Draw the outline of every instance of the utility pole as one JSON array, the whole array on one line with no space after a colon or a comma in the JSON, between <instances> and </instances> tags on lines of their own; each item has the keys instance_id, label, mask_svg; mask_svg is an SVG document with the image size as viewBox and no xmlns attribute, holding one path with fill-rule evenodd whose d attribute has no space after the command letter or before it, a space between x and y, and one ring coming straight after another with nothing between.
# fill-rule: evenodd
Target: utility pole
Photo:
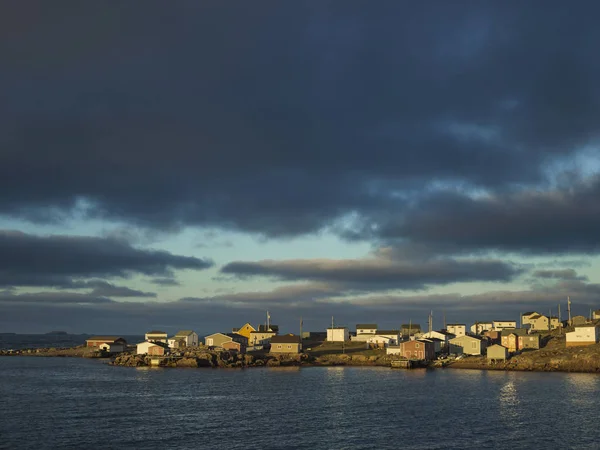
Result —
<instances>
[{"instance_id":1,"label":"utility pole","mask_svg":"<svg viewBox=\"0 0 600 450\"><path fill-rule=\"evenodd\" d=\"M548 324L548 330L551 331L551 321L552 315L551 308L549 309Z\"/></svg>"},{"instance_id":2,"label":"utility pole","mask_svg":"<svg viewBox=\"0 0 600 450\"><path fill-rule=\"evenodd\" d=\"M301 341L303 337L303 320L301 316L300 318L300 337Z\"/></svg>"},{"instance_id":3,"label":"utility pole","mask_svg":"<svg viewBox=\"0 0 600 450\"><path fill-rule=\"evenodd\" d=\"M428 322L428 326L430 335L431 338L432 327L433 317L433 313L431 309Z\"/></svg>"},{"instance_id":4,"label":"utility pole","mask_svg":"<svg viewBox=\"0 0 600 450\"><path fill-rule=\"evenodd\" d=\"M571 310L571 303L569 295L568 297L568 304L567 302L568 309L567 307L568 315L568 325L570 326L572 325Z\"/></svg>"},{"instance_id":5,"label":"utility pole","mask_svg":"<svg viewBox=\"0 0 600 450\"><path fill-rule=\"evenodd\" d=\"M558 326L559 330L559 334L563 335L562 334L562 326L561 317L561 313L560 302L558 305L558 322L559 322Z\"/></svg>"},{"instance_id":6,"label":"utility pole","mask_svg":"<svg viewBox=\"0 0 600 450\"><path fill-rule=\"evenodd\" d=\"M443 320L444 330L447 330L446 318L446 314L444 310L443 313Z\"/></svg>"}]
</instances>

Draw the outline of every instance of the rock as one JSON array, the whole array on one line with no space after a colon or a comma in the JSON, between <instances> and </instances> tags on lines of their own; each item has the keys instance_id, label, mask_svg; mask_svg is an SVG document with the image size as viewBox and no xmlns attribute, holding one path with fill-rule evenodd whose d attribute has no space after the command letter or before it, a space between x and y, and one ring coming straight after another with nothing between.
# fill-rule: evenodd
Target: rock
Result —
<instances>
[{"instance_id":1,"label":"rock","mask_svg":"<svg viewBox=\"0 0 600 450\"><path fill-rule=\"evenodd\" d=\"M187 357L189 358L184 358L177 360L176 365L176 367L187 367L196 368L199 366L198 362L196 358L191 358Z\"/></svg>"}]
</instances>

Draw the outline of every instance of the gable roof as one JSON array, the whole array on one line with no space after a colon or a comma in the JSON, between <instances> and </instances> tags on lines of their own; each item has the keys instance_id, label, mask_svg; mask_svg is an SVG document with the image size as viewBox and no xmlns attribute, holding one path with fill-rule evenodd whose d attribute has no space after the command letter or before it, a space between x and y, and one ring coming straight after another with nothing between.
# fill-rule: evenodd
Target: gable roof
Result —
<instances>
[{"instance_id":1,"label":"gable roof","mask_svg":"<svg viewBox=\"0 0 600 450\"><path fill-rule=\"evenodd\" d=\"M377 324L357 324L356 327L358 329L377 329Z\"/></svg>"},{"instance_id":2,"label":"gable roof","mask_svg":"<svg viewBox=\"0 0 600 450\"><path fill-rule=\"evenodd\" d=\"M396 335L400 333L400 330L379 330L378 328L377 333L379 335Z\"/></svg>"},{"instance_id":3,"label":"gable roof","mask_svg":"<svg viewBox=\"0 0 600 450\"><path fill-rule=\"evenodd\" d=\"M214 333L210 335L205 336L205 339L208 338L219 335L226 337L232 337L227 334L218 332L216 333Z\"/></svg>"},{"instance_id":4,"label":"gable roof","mask_svg":"<svg viewBox=\"0 0 600 450\"><path fill-rule=\"evenodd\" d=\"M275 336L271 339L271 343L290 343L299 344L301 343L300 336L290 334L286 335Z\"/></svg>"},{"instance_id":5,"label":"gable roof","mask_svg":"<svg viewBox=\"0 0 600 450\"><path fill-rule=\"evenodd\" d=\"M462 326L466 327L466 324L460 323L456 323L450 324L450 323L446 325L447 327L450 326Z\"/></svg>"},{"instance_id":6,"label":"gable roof","mask_svg":"<svg viewBox=\"0 0 600 450\"><path fill-rule=\"evenodd\" d=\"M520 328L506 328L502 330L501 331L501 336L507 336L511 334L516 334L514 335L520 336L527 335L528 333L526 329Z\"/></svg>"},{"instance_id":7,"label":"gable roof","mask_svg":"<svg viewBox=\"0 0 600 450\"><path fill-rule=\"evenodd\" d=\"M529 316L535 314L540 314L534 311L528 311L530 312L526 312L521 315L524 316Z\"/></svg>"},{"instance_id":8,"label":"gable roof","mask_svg":"<svg viewBox=\"0 0 600 450\"><path fill-rule=\"evenodd\" d=\"M146 335L167 335L167 333L163 331L160 331L154 330L146 333Z\"/></svg>"},{"instance_id":9,"label":"gable roof","mask_svg":"<svg viewBox=\"0 0 600 450\"><path fill-rule=\"evenodd\" d=\"M192 330L181 330L176 333L175 337L182 336L189 336L194 333Z\"/></svg>"}]
</instances>

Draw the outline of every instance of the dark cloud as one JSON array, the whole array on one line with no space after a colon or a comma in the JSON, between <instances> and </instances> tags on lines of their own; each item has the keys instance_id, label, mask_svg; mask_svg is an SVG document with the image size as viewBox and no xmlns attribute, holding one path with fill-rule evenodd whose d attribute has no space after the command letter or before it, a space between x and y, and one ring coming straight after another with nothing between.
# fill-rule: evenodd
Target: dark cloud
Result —
<instances>
[{"instance_id":1,"label":"dark cloud","mask_svg":"<svg viewBox=\"0 0 600 450\"><path fill-rule=\"evenodd\" d=\"M349 260L316 259L275 261L271 260L254 262L240 261L228 263L220 269L222 273L233 274L244 277L253 276L266 276L284 280L309 280L334 283L338 283L340 288L385 289L422 289L431 285L441 285L456 282L483 281L509 281L522 273L521 269L509 263L496 260L460 260L449 258L444 258L425 260L401 260L389 258L389 253L384 250L369 258Z\"/></svg>"},{"instance_id":2,"label":"dark cloud","mask_svg":"<svg viewBox=\"0 0 600 450\"><path fill-rule=\"evenodd\" d=\"M93 288L89 295L103 297L146 297L155 298L157 293L149 292L145 292L133 289L123 286L118 286L102 280L92 280L84 283L85 287Z\"/></svg>"},{"instance_id":3,"label":"dark cloud","mask_svg":"<svg viewBox=\"0 0 600 450\"><path fill-rule=\"evenodd\" d=\"M112 11L92 2L51 3L38 1L5 3L0 8L0 180L0 213L37 221L59 220L72 213L125 221L167 230L189 225L229 227L271 236L289 236L317 231L350 214L369 217L387 211L403 211L414 193L437 183L504 191L519 185L545 184L544 168L598 138L600 62L595 44L600 37L597 3L583 2L574 8L564 2L429 2L425 4L385 1L375 5L356 2L275 3L228 5L181 2L166 10L161 2L125 3Z\"/></svg>"},{"instance_id":4,"label":"dark cloud","mask_svg":"<svg viewBox=\"0 0 600 450\"><path fill-rule=\"evenodd\" d=\"M0 285L9 286L52 286L66 288L90 287L102 290L118 288L101 281L92 281L97 285L90 285L80 278L98 278L117 277L126 278L134 274L140 274L152 276L172 276L173 270L182 269L202 270L211 267L213 263L206 259L175 255L165 251L151 250L135 248L125 241L108 238L73 236L38 236L15 231L0 231Z\"/></svg>"},{"instance_id":5,"label":"dark cloud","mask_svg":"<svg viewBox=\"0 0 600 450\"><path fill-rule=\"evenodd\" d=\"M113 303L113 300L101 295L93 294L82 294L70 292L63 293L61 292L47 292L25 293L18 294L13 292L6 292L0 292L0 303L16 303L32 306L29 304L43 304L57 306L68 304L102 304Z\"/></svg>"},{"instance_id":6,"label":"dark cloud","mask_svg":"<svg viewBox=\"0 0 600 450\"><path fill-rule=\"evenodd\" d=\"M533 276L538 278L545 279L576 280L587 281L589 277L583 276L579 276L574 269L558 269L552 270L549 269L545 270L536 270L533 274Z\"/></svg>"},{"instance_id":7,"label":"dark cloud","mask_svg":"<svg viewBox=\"0 0 600 450\"><path fill-rule=\"evenodd\" d=\"M157 285L164 286L178 286L181 284L175 278L169 277L158 277L150 279L150 282Z\"/></svg>"},{"instance_id":8,"label":"dark cloud","mask_svg":"<svg viewBox=\"0 0 600 450\"><path fill-rule=\"evenodd\" d=\"M359 232L371 237L387 240L408 240L411 244L446 252L465 252L481 250L498 250L511 252L541 254L596 254L600 249L600 237L597 232L600 226L600 176L590 180L577 182L566 188L558 188L548 191L529 190L476 197L454 192L432 194L422 201L406 209L403 215L383 217Z\"/></svg>"}]
</instances>

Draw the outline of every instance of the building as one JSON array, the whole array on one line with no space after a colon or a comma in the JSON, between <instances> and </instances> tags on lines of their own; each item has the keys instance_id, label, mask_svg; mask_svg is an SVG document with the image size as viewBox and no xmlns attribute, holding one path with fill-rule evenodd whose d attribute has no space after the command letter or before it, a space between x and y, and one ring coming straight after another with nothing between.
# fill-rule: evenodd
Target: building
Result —
<instances>
[{"instance_id":1,"label":"building","mask_svg":"<svg viewBox=\"0 0 600 450\"><path fill-rule=\"evenodd\" d=\"M357 335L362 334L375 334L377 331L377 324L357 324L356 327L356 333Z\"/></svg>"},{"instance_id":2,"label":"building","mask_svg":"<svg viewBox=\"0 0 600 450\"><path fill-rule=\"evenodd\" d=\"M120 353L124 351L126 347L126 346L119 342L115 342L117 343L102 343L98 348L104 352L113 354L116 353Z\"/></svg>"},{"instance_id":3,"label":"building","mask_svg":"<svg viewBox=\"0 0 600 450\"><path fill-rule=\"evenodd\" d=\"M136 352L138 355L142 355L146 354L154 356L162 356L169 352L168 345L162 342L144 341L146 342L138 343L137 346Z\"/></svg>"},{"instance_id":4,"label":"building","mask_svg":"<svg viewBox=\"0 0 600 450\"><path fill-rule=\"evenodd\" d=\"M289 334L288 335L274 336L271 339L271 344L270 353L288 353L296 354L301 353L302 349L302 345L300 336Z\"/></svg>"},{"instance_id":5,"label":"building","mask_svg":"<svg viewBox=\"0 0 600 450\"><path fill-rule=\"evenodd\" d=\"M422 334L422 330L420 325L418 324L408 323L410 324L403 324L401 325L401 329L400 331L402 336L406 336L406 337L410 336L421 335Z\"/></svg>"},{"instance_id":6,"label":"building","mask_svg":"<svg viewBox=\"0 0 600 450\"><path fill-rule=\"evenodd\" d=\"M534 316L538 316L541 314L540 313L533 311L528 311L530 312L526 312L521 315L521 326L526 325L531 323L531 318Z\"/></svg>"},{"instance_id":7,"label":"building","mask_svg":"<svg viewBox=\"0 0 600 450\"><path fill-rule=\"evenodd\" d=\"M147 332L145 335L145 340L151 342L160 342L167 343L168 337L167 333L162 331L158 331L154 330L154 331Z\"/></svg>"},{"instance_id":8,"label":"building","mask_svg":"<svg viewBox=\"0 0 600 450\"><path fill-rule=\"evenodd\" d=\"M500 334L501 334L501 346L508 348L509 353L513 353L520 350L519 343L519 336L527 336L527 330L522 328L512 328L508 329L503 329Z\"/></svg>"},{"instance_id":9,"label":"building","mask_svg":"<svg viewBox=\"0 0 600 450\"><path fill-rule=\"evenodd\" d=\"M463 336L466 335L466 325L464 324L447 324L446 329L447 332L453 334L457 337Z\"/></svg>"},{"instance_id":10,"label":"building","mask_svg":"<svg viewBox=\"0 0 600 450\"><path fill-rule=\"evenodd\" d=\"M343 342L349 340L349 331L347 327L335 327L333 328L327 328L327 336L326 340L330 342Z\"/></svg>"},{"instance_id":11,"label":"building","mask_svg":"<svg viewBox=\"0 0 600 450\"><path fill-rule=\"evenodd\" d=\"M391 338L388 336L376 334L377 335L371 335L367 338L365 342L366 342L372 347L378 347L380 348L387 347L390 345L394 345L398 342L397 338Z\"/></svg>"},{"instance_id":12,"label":"building","mask_svg":"<svg viewBox=\"0 0 600 450\"><path fill-rule=\"evenodd\" d=\"M254 349L254 348L263 347L270 344L272 338L278 334L274 331L254 331L250 333L250 339L248 343L248 346Z\"/></svg>"},{"instance_id":13,"label":"building","mask_svg":"<svg viewBox=\"0 0 600 450\"><path fill-rule=\"evenodd\" d=\"M566 347L591 345L599 342L599 330L598 326L594 325L589 325L585 326L577 326L574 331L566 333Z\"/></svg>"},{"instance_id":14,"label":"building","mask_svg":"<svg viewBox=\"0 0 600 450\"><path fill-rule=\"evenodd\" d=\"M390 339L390 343L395 344L399 343L400 339L400 331L398 330L377 330L377 331L376 335L382 337Z\"/></svg>"},{"instance_id":15,"label":"building","mask_svg":"<svg viewBox=\"0 0 600 450\"><path fill-rule=\"evenodd\" d=\"M519 350L534 349L540 349L540 334L526 334L524 335L518 335L518 346Z\"/></svg>"},{"instance_id":16,"label":"building","mask_svg":"<svg viewBox=\"0 0 600 450\"><path fill-rule=\"evenodd\" d=\"M475 322L470 328L471 333L475 335L482 335L487 331L491 331L493 328L493 322Z\"/></svg>"},{"instance_id":17,"label":"building","mask_svg":"<svg viewBox=\"0 0 600 450\"><path fill-rule=\"evenodd\" d=\"M245 353L246 351L247 346L243 345L239 342L234 341L232 340L233 341L228 341L223 343L222 346L223 349L240 353Z\"/></svg>"},{"instance_id":18,"label":"building","mask_svg":"<svg viewBox=\"0 0 600 450\"><path fill-rule=\"evenodd\" d=\"M536 314L529 317L526 325L530 325L532 331L546 331L553 330L557 328L561 325L557 317L550 317L540 314Z\"/></svg>"},{"instance_id":19,"label":"building","mask_svg":"<svg viewBox=\"0 0 600 450\"><path fill-rule=\"evenodd\" d=\"M183 346L188 347L199 346L199 340L198 336L194 331L190 330L180 330L174 337L169 340L177 341L180 345L183 341ZM169 345L171 347L170 342Z\"/></svg>"},{"instance_id":20,"label":"building","mask_svg":"<svg viewBox=\"0 0 600 450\"><path fill-rule=\"evenodd\" d=\"M509 353L507 348L500 345L495 344L487 348L487 357L488 361L507 361Z\"/></svg>"},{"instance_id":21,"label":"building","mask_svg":"<svg viewBox=\"0 0 600 450\"><path fill-rule=\"evenodd\" d=\"M256 331L256 330L250 323L246 323L240 328L233 328L231 332L239 334L245 337L249 340L250 338L250 334L252 331Z\"/></svg>"},{"instance_id":22,"label":"building","mask_svg":"<svg viewBox=\"0 0 600 450\"><path fill-rule=\"evenodd\" d=\"M247 347L248 343L248 339L246 337L236 333L216 333L206 336L204 339L206 346L213 347L218 347L225 348L225 344L231 342L235 342L240 344L240 350L242 346L243 348Z\"/></svg>"},{"instance_id":23,"label":"building","mask_svg":"<svg viewBox=\"0 0 600 450\"><path fill-rule=\"evenodd\" d=\"M432 340L436 339L440 341L440 349L443 349L447 347L450 339L455 338L456 336L447 332L443 331L432 331L422 334L421 338ZM440 350L435 350L438 351Z\"/></svg>"},{"instance_id":24,"label":"building","mask_svg":"<svg viewBox=\"0 0 600 450\"><path fill-rule=\"evenodd\" d=\"M516 321L505 320L501 320L499 321L493 321L493 330L498 331L502 331L503 329L510 328L517 328L517 326Z\"/></svg>"},{"instance_id":25,"label":"building","mask_svg":"<svg viewBox=\"0 0 600 450\"><path fill-rule=\"evenodd\" d=\"M579 315L575 316L573 316L571 320L571 325L576 326L585 325L587 322L588 324L588 320L585 316Z\"/></svg>"},{"instance_id":26,"label":"building","mask_svg":"<svg viewBox=\"0 0 600 450\"><path fill-rule=\"evenodd\" d=\"M449 342L449 353L472 355L481 355L483 350L485 349L485 343L481 339L466 335L451 339Z\"/></svg>"},{"instance_id":27,"label":"building","mask_svg":"<svg viewBox=\"0 0 600 450\"><path fill-rule=\"evenodd\" d=\"M501 344L501 332L499 331L494 330L484 331L483 335L487 340L489 344Z\"/></svg>"},{"instance_id":28,"label":"building","mask_svg":"<svg viewBox=\"0 0 600 450\"><path fill-rule=\"evenodd\" d=\"M429 361L435 359L435 351L433 342L428 340L414 339L400 342L399 347L399 354L406 359Z\"/></svg>"},{"instance_id":29,"label":"building","mask_svg":"<svg viewBox=\"0 0 600 450\"><path fill-rule=\"evenodd\" d=\"M595 320L600 320L600 309L596 310L595 309L592 313L592 319Z\"/></svg>"},{"instance_id":30,"label":"building","mask_svg":"<svg viewBox=\"0 0 600 450\"><path fill-rule=\"evenodd\" d=\"M118 336L93 336L86 340L86 347L95 347L99 348L103 344L108 344L116 351L121 346L121 352L125 350L127 343L124 339Z\"/></svg>"}]
</instances>

